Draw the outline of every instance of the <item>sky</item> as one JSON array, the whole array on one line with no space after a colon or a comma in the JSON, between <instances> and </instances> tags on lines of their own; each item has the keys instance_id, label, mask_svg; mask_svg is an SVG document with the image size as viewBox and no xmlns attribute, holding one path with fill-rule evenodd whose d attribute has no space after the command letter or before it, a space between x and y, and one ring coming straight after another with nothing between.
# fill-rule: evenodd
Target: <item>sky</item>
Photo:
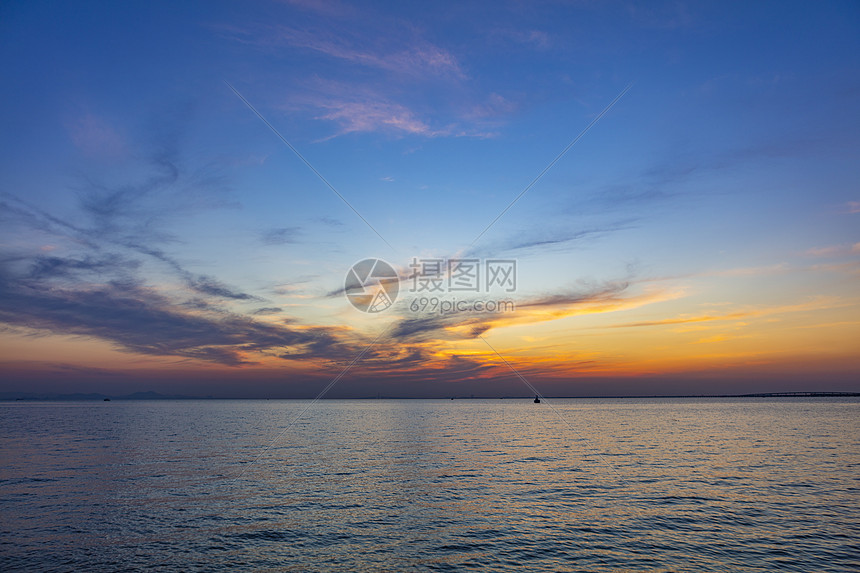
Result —
<instances>
[{"instance_id":1,"label":"sky","mask_svg":"<svg viewBox=\"0 0 860 573\"><path fill-rule=\"evenodd\" d=\"M853 2L334 2L297 0L278 2L3 3L0 9L0 143L0 393L137 392L258 398L495 396L687 395L795 391L860 391L860 4ZM390 298L366 312L380 290Z\"/></svg>"}]
</instances>

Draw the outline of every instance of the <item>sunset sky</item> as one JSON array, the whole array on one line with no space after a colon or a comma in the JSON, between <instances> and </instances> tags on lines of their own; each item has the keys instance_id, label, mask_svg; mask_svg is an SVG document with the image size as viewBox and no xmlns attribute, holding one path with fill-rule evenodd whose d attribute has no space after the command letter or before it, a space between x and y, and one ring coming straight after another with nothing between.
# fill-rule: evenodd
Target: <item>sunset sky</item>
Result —
<instances>
[{"instance_id":1,"label":"sunset sky","mask_svg":"<svg viewBox=\"0 0 860 573\"><path fill-rule=\"evenodd\" d=\"M231 397L313 397L340 374L328 397L529 395L511 367L549 396L749 393L765 391L860 391L860 5L856 2L586 2L356 3L297 0L280 2L4 3L0 10L0 140L0 392L100 392L116 395L139 391ZM441 292L439 300L511 300L515 311L430 313L411 309L410 262L432 259L516 260L516 291ZM397 301L382 313L361 313L344 295L344 279L353 263L375 256L391 263L403 277ZM544 174L482 235L478 235L548 167ZM254 111L303 156L312 170Z\"/></svg>"}]
</instances>

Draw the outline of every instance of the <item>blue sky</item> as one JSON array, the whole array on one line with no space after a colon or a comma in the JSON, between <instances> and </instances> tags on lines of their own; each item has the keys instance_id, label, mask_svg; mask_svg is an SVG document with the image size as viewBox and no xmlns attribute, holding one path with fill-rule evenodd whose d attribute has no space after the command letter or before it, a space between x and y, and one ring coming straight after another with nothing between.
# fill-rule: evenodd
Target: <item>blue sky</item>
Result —
<instances>
[{"instance_id":1,"label":"blue sky","mask_svg":"<svg viewBox=\"0 0 860 573\"><path fill-rule=\"evenodd\" d=\"M514 392L515 376L475 337L480 334L550 392L607 394L780 389L858 389L858 154L860 146L860 9L856 3L514 2L420 4L297 1L115 4L8 3L1 9L0 57L7 79L0 88L3 290L4 389L164 389L228 395L305 395L334 375L385 328L391 328L340 391L345 395L382 392L399 395ZM362 315L337 293L351 264L366 257L381 257L404 269L414 257L464 257L517 259L519 311L511 316L414 317L402 305L379 317ZM228 87L233 86L336 188L391 246L376 236ZM625 95L473 246L472 241L615 97Z\"/></svg>"}]
</instances>

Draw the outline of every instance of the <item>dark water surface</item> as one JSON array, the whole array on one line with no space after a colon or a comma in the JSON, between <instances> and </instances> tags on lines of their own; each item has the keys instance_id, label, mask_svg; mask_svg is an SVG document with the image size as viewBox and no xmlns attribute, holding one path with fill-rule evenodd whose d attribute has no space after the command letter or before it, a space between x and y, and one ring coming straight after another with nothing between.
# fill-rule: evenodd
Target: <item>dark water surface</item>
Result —
<instances>
[{"instance_id":1,"label":"dark water surface","mask_svg":"<svg viewBox=\"0 0 860 573\"><path fill-rule=\"evenodd\" d=\"M416 570L637 571L860 571L860 401L853 399L700 399L551 400L537 406L526 400L395 401L391 400L317 402L257 460L264 449L310 402L300 401L176 401L45 403L0 403L0 571L211 571L412 571Z\"/></svg>"}]
</instances>

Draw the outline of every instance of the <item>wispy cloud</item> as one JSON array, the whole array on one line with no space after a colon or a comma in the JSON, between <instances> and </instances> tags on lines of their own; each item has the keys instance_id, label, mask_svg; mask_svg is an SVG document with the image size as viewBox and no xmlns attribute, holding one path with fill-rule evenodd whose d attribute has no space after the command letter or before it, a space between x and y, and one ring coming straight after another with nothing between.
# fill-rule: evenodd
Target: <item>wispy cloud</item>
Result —
<instances>
[{"instance_id":1,"label":"wispy cloud","mask_svg":"<svg viewBox=\"0 0 860 573\"><path fill-rule=\"evenodd\" d=\"M591 284L518 300L516 304L516 312L491 314L485 313L417 314L400 316L392 326L386 342L368 360L361 370L380 377L395 376L401 379L425 379L439 383L449 380L481 379L509 375L509 370L481 347L476 350L467 344L492 330L556 320L577 315L616 312L640 307L680 296L678 291L653 290L639 293L629 292L630 283L625 280ZM561 342L556 341L544 346L529 344L529 351L538 353L521 362L514 353L506 356L524 372L535 375L574 370L597 372L611 367L598 362L588 355L572 351Z\"/></svg>"},{"instance_id":2,"label":"wispy cloud","mask_svg":"<svg viewBox=\"0 0 860 573\"><path fill-rule=\"evenodd\" d=\"M237 300L253 300L258 298L230 287L214 277L192 272L162 247L174 241L172 235L163 229L171 219L205 207L214 208L226 206L229 202L212 198L224 195L226 184L218 169L187 172L182 168L174 139L176 134L161 134L154 138L160 142L146 159L144 175L135 180L106 184L87 178L77 184L78 212L76 217L60 217L47 212L9 193L3 193L6 207L4 215L15 224L44 232L61 240L69 253L64 256L23 255L31 258L30 279L50 280L87 272L100 272L105 280L127 280L140 265L140 256L162 263L167 269L181 278L190 290L209 297ZM163 206L166 200L172 207L166 210Z\"/></svg>"},{"instance_id":3,"label":"wispy cloud","mask_svg":"<svg viewBox=\"0 0 860 573\"><path fill-rule=\"evenodd\" d=\"M698 274L698 276L727 277L739 277L762 276L786 273L794 269L786 263L777 263L771 265L748 267L739 267L728 269L707 271Z\"/></svg>"},{"instance_id":4,"label":"wispy cloud","mask_svg":"<svg viewBox=\"0 0 860 573\"><path fill-rule=\"evenodd\" d=\"M553 47L554 42L550 34L544 31L535 29L512 29L499 29L492 32L491 36L515 42L517 44L539 50L547 50Z\"/></svg>"},{"instance_id":5,"label":"wispy cloud","mask_svg":"<svg viewBox=\"0 0 860 573\"><path fill-rule=\"evenodd\" d=\"M860 242L849 245L833 245L822 247L817 247L806 250L804 254L814 257L827 258L834 258L843 256L860 254Z\"/></svg>"},{"instance_id":6,"label":"wispy cloud","mask_svg":"<svg viewBox=\"0 0 860 573\"><path fill-rule=\"evenodd\" d=\"M485 100L474 105L469 112L469 116L474 119L486 120L510 115L519 109L519 105L515 102L497 93L490 93Z\"/></svg>"},{"instance_id":7,"label":"wispy cloud","mask_svg":"<svg viewBox=\"0 0 860 573\"><path fill-rule=\"evenodd\" d=\"M238 300L259 300L259 298L243 292L230 288L217 279L204 275L200 275L194 276L192 275L188 277L188 286L193 290L201 294L216 297Z\"/></svg>"},{"instance_id":8,"label":"wispy cloud","mask_svg":"<svg viewBox=\"0 0 860 573\"><path fill-rule=\"evenodd\" d=\"M188 357L233 366L250 362L249 354L275 350L283 353L289 349L296 354L312 354L318 357L341 357L346 354L336 350L340 343L331 332L321 329L310 331L292 328L282 325L258 322L238 315L223 313L211 316L191 311L174 303L154 289L131 283L110 282L106 284L86 286L80 283L71 288L50 287L41 282L16 280L4 273L0 280L0 321L7 324L57 333L90 336L111 342L128 351L148 355Z\"/></svg>"},{"instance_id":9,"label":"wispy cloud","mask_svg":"<svg viewBox=\"0 0 860 573\"><path fill-rule=\"evenodd\" d=\"M332 99L319 105L325 110L318 118L336 122L341 126L338 135L359 132L386 131L432 137L449 134L444 130L435 130L421 120L409 109L399 104L377 100L349 101Z\"/></svg>"},{"instance_id":10,"label":"wispy cloud","mask_svg":"<svg viewBox=\"0 0 860 573\"><path fill-rule=\"evenodd\" d=\"M16 250L5 244L3 322L58 332L88 334L113 341L135 351L199 357L225 363L239 363L238 352L211 348L209 342L194 342L187 332L209 321L214 332L222 325L240 324L233 319L205 319L193 313L220 308L219 301L252 301L261 299L208 274L194 272L165 249L174 239L164 229L173 218L201 208L224 206L226 202L211 199L224 194L225 184L217 169L197 172L183 169L176 147L174 121L169 130L153 138L159 143L136 173L144 173L136 179L103 184L87 178L77 184L78 211L64 216L53 215L11 194L4 193L3 217L29 234L35 230L53 238L50 256L39 250ZM155 263L182 281L188 290L174 289L175 294L188 300L173 300L148 286L140 274L146 262ZM136 319L143 320L139 334L129 333ZM169 343L173 335L185 341ZM109 311L110 305L117 307L113 317ZM174 325L177 331L165 332ZM172 208L163 209L166 201ZM157 341L163 336L168 342Z\"/></svg>"},{"instance_id":11,"label":"wispy cloud","mask_svg":"<svg viewBox=\"0 0 860 573\"><path fill-rule=\"evenodd\" d=\"M422 87L409 84L398 89L393 89L382 81L349 82L342 79L332 80L316 77L293 87L286 98L278 106L286 112L310 113L315 119L332 122L338 126L338 130L322 141L347 134L378 132L396 136L410 135L430 138L455 137L490 138L498 134L490 128L495 126L484 117L477 117L470 109L456 110L456 106L442 105L426 101L421 94Z\"/></svg>"},{"instance_id":12,"label":"wispy cloud","mask_svg":"<svg viewBox=\"0 0 860 573\"><path fill-rule=\"evenodd\" d=\"M431 314L402 318L392 330L392 337L401 341L426 342L442 340L456 340L471 339L492 329L550 321L576 315L613 312L635 308L681 296L679 291L653 290L641 293L628 293L631 283L625 280L582 285L539 296L515 300L516 312L490 313L469 313Z\"/></svg>"},{"instance_id":13,"label":"wispy cloud","mask_svg":"<svg viewBox=\"0 0 860 573\"><path fill-rule=\"evenodd\" d=\"M71 139L75 146L87 155L113 158L121 155L127 151L125 139L116 128L104 119L91 113L86 113L67 123L67 128Z\"/></svg>"},{"instance_id":14,"label":"wispy cloud","mask_svg":"<svg viewBox=\"0 0 860 573\"><path fill-rule=\"evenodd\" d=\"M345 225L341 220L329 217L319 217L314 220L330 227L341 227Z\"/></svg>"},{"instance_id":15,"label":"wispy cloud","mask_svg":"<svg viewBox=\"0 0 860 573\"><path fill-rule=\"evenodd\" d=\"M251 314L258 315L268 315L277 314L283 311L280 307L264 307L255 310Z\"/></svg>"},{"instance_id":16,"label":"wispy cloud","mask_svg":"<svg viewBox=\"0 0 860 573\"><path fill-rule=\"evenodd\" d=\"M585 228L566 228L549 230L545 228L526 231L518 233L502 241L488 246L487 250L494 252L505 252L528 249L538 247L544 248L556 246L564 246L569 247L571 244L599 239L612 233L634 228L636 222L634 218L601 225L597 225Z\"/></svg>"},{"instance_id":17,"label":"wispy cloud","mask_svg":"<svg viewBox=\"0 0 860 573\"><path fill-rule=\"evenodd\" d=\"M300 229L297 227L282 227L267 230L261 233L261 239L264 244L271 245L278 245L292 243L296 242L300 233Z\"/></svg>"},{"instance_id":18,"label":"wispy cloud","mask_svg":"<svg viewBox=\"0 0 860 573\"><path fill-rule=\"evenodd\" d=\"M313 30L301 29L285 26L277 26L263 31L260 41L267 44L286 45L315 52L353 64L387 71L402 75L421 77L428 75L450 75L462 77L463 73L457 59L448 51L441 47L421 38L412 27L403 27L400 34L387 34L375 36L357 36L353 27L335 30L323 28ZM409 32L405 37L402 32Z\"/></svg>"},{"instance_id":19,"label":"wispy cloud","mask_svg":"<svg viewBox=\"0 0 860 573\"><path fill-rule=\"evenodd\" d=\"M302 64L291 68L289 87L283 90L276 88L267 91L284 94L275 105L284 110L310 113L317 119L336 123L340 128L324 140L349 134L372 132L429 137L494 137L499 119L514 113L518 107L499 93L480 90L451 49L429 39L414 22L401 20L384 11L368 9L353 12L350 16L328 7L324 10L303 5L305 25L271 25L267 23L233 24L213 27L220 33L246 46L252 46L276 57L301 58ZM453 94L440 102L439 93Z\"/></svg>"},{"instance_id":20,"label":"wispy cloud","mask_svg":"<svg viewBox=\"0 0 860 573\"><path fill-rule=\"evenodd\" d=\"M109 253L101 255L85 255L81 258L49 256L37 256L32 258L30 270L25 277L30 280L41 280L63 278L77 278L82 275L107 275L112 277L117 273L130 273L138 269L141 265L140 261L130 259L115 253Z\"/></svg>"},{"instance_id":21,"label":"wispy cloud","mask_svg":"<svg viewBox=\"0 0 860 573\"><path fill-rule=\"evenodd\" d=\"M846 302L834 297L817 297L806 302L796 304L754 308L747 308L733 312L693 315L684 315L672 318L649 321L643 321L613 325L613 328L633 328L676 325L720 321L732 321L778 315L797 312L815 311L845 306Z\"/></svg>"}]
</instances>

